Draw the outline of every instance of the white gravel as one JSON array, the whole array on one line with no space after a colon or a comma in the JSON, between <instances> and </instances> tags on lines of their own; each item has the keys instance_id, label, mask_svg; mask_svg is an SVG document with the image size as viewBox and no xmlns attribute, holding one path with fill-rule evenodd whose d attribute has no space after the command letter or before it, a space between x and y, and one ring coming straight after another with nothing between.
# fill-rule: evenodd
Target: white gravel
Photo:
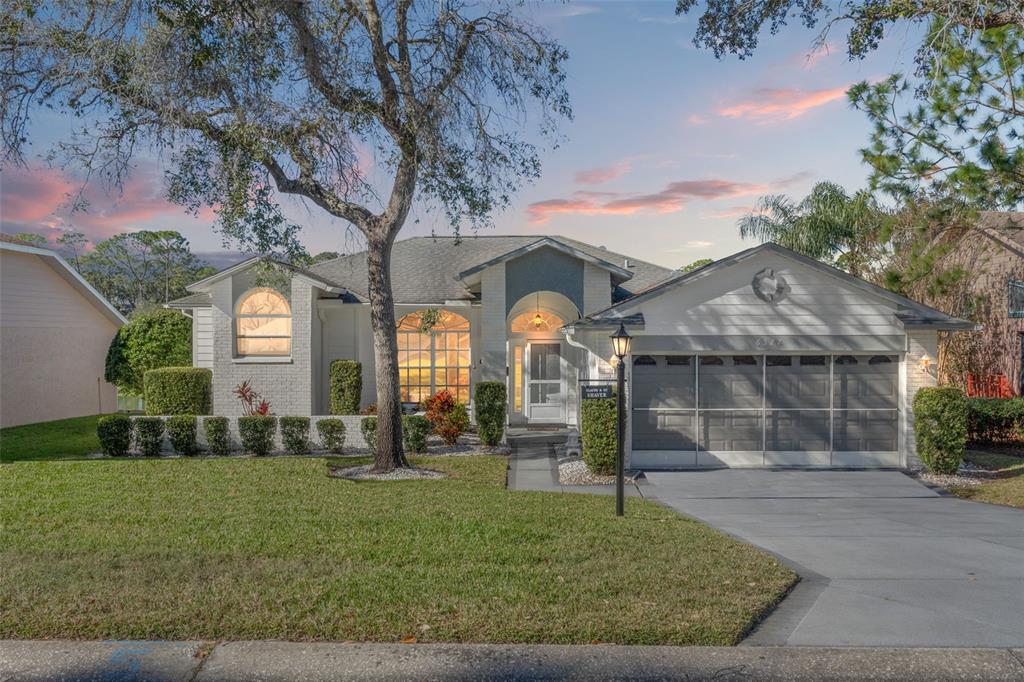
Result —
<instances>
[{"instance_id":1,"label":"white gravel","mask_svg":"<svg viewBox=\"0 0 1024 682\"><path fill-rule=\"evenodd\" d=\"M956 487L974 487L982 485L992 480L991 471L963 462L956 474L941 474L919 471L914 474L920 479L929 484L943 488Z\"/></svg>"},{"instance_id":2,"label":"white gravel","mask_svg":"<svg viewBox=\"0 0 1024 682\"><path fill-rule=\"evenodd\" d=\"M573 460L559 464L559 482L563 485L605 485L615 483L615 477L606 475L597 475L590 472L585 463L581 460Z\"/></svg>"},{"instance_id":3,"label":"white gravel","mask_svg":"<svg viewBox=\"0 0 1024 682\"><path fill-rule=\"evenodd\" d=\"M386 481L405 480L434 479L445 478L445 474L434 470L415 468L408 468L396 469L384 474L369 473L373 465L364 465L352 467L330 467L329 476L351 480L365 480Z\"/></svg>"}]
</instances>

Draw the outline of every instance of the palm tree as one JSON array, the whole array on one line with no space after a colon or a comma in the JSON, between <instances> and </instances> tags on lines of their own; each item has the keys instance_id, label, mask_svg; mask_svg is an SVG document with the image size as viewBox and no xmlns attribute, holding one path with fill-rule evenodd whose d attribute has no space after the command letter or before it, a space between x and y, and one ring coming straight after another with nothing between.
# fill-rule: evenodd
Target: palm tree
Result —
<instances>
[{"instance_id":1,"label":"palm tree","mask_svg":"<svg viewBox=\"0 0 1024 682\"><path fill-rule=\"evenodd\" d=\"M820 182L813 187L809 195L798 202L784 195L770 195L761 198L753 212L737 221L741 237L773 242L808 256L839 267L858 277L868 275L879 254L879 249L891 223L891 215L869 192L862 190L850 196L837 184L830 182Z\"/></svg>"}]
</instances>

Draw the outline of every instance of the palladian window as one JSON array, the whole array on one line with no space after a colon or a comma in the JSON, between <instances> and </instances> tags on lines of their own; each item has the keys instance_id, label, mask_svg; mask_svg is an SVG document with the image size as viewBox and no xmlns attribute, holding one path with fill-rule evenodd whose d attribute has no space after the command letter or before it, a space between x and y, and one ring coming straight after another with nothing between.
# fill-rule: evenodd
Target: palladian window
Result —
<instances>
[{"instance_id":1,"label":"palladian window","mask_svg":"<svg viewBox=\"0 0 1024 682\"><path fill-rule=\"evenodd\" d=\"M238 356L288 356L291 352L291 332L292 326L290 307L286 298L275 290L267 288L258 288L247 292L241 299L237 307L236 318L236 346Z\"/></svg>"},{"instance_id":2,"label":"palladian window","mask_svg":"<svg viewBox=\"0 0 1024 682\"><path fill-rule=\"evenodd\" d=\"M420 402L439 390L446 389L452 392L460 402L468 403L470 399L470 326L467 319L457 314L443 310L438 312L432 325L425 324L426 311L418 311L405 316L398 322L397 330L399 375L402 402Z\"/></svg>"}]
</instances>

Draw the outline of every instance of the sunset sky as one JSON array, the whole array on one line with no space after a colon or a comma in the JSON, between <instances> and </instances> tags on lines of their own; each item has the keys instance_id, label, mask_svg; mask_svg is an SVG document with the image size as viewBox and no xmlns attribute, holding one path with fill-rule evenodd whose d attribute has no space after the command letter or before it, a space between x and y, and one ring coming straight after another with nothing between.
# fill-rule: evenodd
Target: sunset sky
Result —
<instances>
[{"instance_id":1,"label":"sunset sky","mask_svg":"<svg viewBox=\"0 0 1024 682\"><path fill-rule=\"evenodd\" d=\"M543 178L517 195L513 208L495 217L496 227L483 233L563 234L674 268L703 257L718 258L745 248L734 223L764 193L786 193L801 197L818 180L830 179L852 189L862 186L867 174L856 150L868 140L866 117L848 107L844 93L850 84L912 69L915 36L902 31L887 38L881 49L864 61L848 62L840 33L833 36L827 49L811 53L815 32L795 26L774 37L765 36L753 59L718 59L691 44L697 17L674 17L674 2L573 3L539 8L535 16L570 52L568 84L576 117L561 129L566 139L558 149L545 151ZM63 117L47 112L35 120L29 170L5 168L0 187L0 226L4 232L33 231L53 237L63 225L74 224L93 240L136 229L176 229L186 235L197 253L221 250L221 239L212 229L212 212L193 218L165 200L160 160L144 157L122 195L97 185L86 189L90 210L71 214L63 206L66 194L79 187L75 180L47 167L43 160L52 141L72 128ZM311 253L327 250L350 252L360 247L345 223L327 218L320 210L289 199L284 201L288 217L303 226L302 240ZM401 235L450 234L450 227L418 211Z\"/></svg>"}]
</instances>

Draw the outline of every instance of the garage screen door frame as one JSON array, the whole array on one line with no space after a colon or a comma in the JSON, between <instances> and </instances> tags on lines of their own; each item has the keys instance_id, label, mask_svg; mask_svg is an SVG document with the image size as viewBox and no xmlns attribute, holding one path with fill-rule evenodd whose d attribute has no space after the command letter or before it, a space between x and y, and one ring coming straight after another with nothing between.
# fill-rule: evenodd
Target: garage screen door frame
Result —
<instances>
[{"instance_id":1,"label":"garage screen door frame","mask_svg":"<svg viewBox=\"0 0 1024 682\"><path fill-rule=\"evenodd\" d=\"M631 459L636 467L674 468L737 466L900 466L902 412L901 357L893 352L859 353L712 353L636 355L631 358Z\"/></svg>"}]
</instances>

